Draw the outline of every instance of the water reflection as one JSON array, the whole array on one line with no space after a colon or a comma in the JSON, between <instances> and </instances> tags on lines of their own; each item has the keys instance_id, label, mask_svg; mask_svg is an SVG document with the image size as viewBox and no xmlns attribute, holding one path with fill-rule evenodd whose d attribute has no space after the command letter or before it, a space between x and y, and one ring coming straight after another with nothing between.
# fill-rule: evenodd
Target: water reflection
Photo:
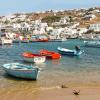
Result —
<instances>
[{"instance_id":1,"label":"water reflection","mask_svg":"<svg viewBox=\"0 0 100 100\"><path fill-rule=\"evenodd\" d=\"M14 45L1 45L0 48L10 48Z\"/></svg>"},{"instance_id":2,"label":"water reflection","mask_svg":"<svg viewBox=\"0 0 100 100\"><path fill-rule=\"evenodd\" d=\"M53 63L51 64L58 65L60 64L60 60L52 60L51 62Z\"/></svg>"}]
</instances>

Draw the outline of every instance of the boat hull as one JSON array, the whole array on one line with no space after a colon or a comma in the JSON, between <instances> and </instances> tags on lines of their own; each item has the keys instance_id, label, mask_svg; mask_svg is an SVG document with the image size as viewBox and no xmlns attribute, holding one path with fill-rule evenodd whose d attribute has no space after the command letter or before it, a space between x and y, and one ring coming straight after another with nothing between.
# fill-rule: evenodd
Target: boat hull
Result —
<instances>
[{"instance_id":1,"label":"boat hull","mask_svg":"<svg viewBox=\"0 0 100 100\"><path fill-rule=\"evenodd\" d=\"M74 56L78 56L82 54L82 51L77 52L76 50L69 50L65 48L59 48L58 46L58 52L63 55Z\"/></svg>"},{"instance_id":2,"label":"boat hull","mask_svg":"<svg viewBox=\"0 0 100 100\"><path fill-rule=\"evenodd\" d=\"M21 43L29 43L29 40L21 40Z\"/></svg>"},{"instance_id":3,"label":"boat hull","mask_svg":"<svg viewBox=\"0 0 100 100\"><path fill-rule=\"evenodd\" d=\"M59 53L63 55L76 56L78 56L82 54L82 52L78 53L73 52L69 52L61 51L59 49Z\"/></svg>"},{"instance_id":4,"label":"boat hull","mask_svg":"<svg viewBox=\"0 0 100 100\"><path fill-rule=\"evenodd\" d=\"M24 61L28 62L41 63L45 62L46 58L46 57L39 54L34 54L30 52L24 52L22 55L22 56L24 60Z\"/></svg>"},{"instance_id":5,"label":"boat hull","mask_svg":"<svg viewBox=\"0 0 100 100\"><path fill-rule=\"evenodd\" d=\"M38 63L44 63L46 59L45 56L41 56L43 57L32 57L34 58L23 57L24 61L27 62L33 63L31 62Z\"/></svg>"},{"instance_id":6,"label":"boat hull","mask_svg":"<svg viewBox=\"0 0 100 100\"><path fill-rule=\"evenodd\" d=\"M46 56L47 59L60 59L61 57L62 56L58 53L52 51L44 50L40 50L40 54Z\"/></svg>"},{"instance_id":7,"label":"boat hull","mask_svg":"<svg viewBox=\"0 0 100 100\"><path fill-rule=\"evenodd\" d=\"M0 45L11 45L12 44L12 40L10 39L1 39L0 41Z\"/></svg>"},{"instance_id":8,"label":"boat hull","mask_svg":"<svg viewBox=\"0 0 100 100\"><path fill-rule=\"evenodd\" d=\"M31 79L36 80L38 76L38 68L26 69L28 70L24 69L20 69L22 70L17 69L7 68L5 67L5 63L3 67L5 71L8 75L9 75L20 78L29 79Z\"/></svg>"}]
</instances>

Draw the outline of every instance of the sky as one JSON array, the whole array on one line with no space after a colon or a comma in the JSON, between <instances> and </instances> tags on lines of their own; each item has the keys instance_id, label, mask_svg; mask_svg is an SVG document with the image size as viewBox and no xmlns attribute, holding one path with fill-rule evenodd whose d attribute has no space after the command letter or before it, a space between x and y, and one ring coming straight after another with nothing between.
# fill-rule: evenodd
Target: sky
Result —
<instances>
[{"instance_id":1,"label":"sky","mask_svg":"<svg viewBox=\"0 0 100 100\"><path fill-rule=\"evenodd\" d=\"M0 15L6 15L14 13L18 13L23 12L21 13L29 12L27 13L39 11L56 10L74 9L81 8L87 8L99 6L100 8L100 0L0 0L1 1L0 4Z\"/></svg>"}]
</instances>

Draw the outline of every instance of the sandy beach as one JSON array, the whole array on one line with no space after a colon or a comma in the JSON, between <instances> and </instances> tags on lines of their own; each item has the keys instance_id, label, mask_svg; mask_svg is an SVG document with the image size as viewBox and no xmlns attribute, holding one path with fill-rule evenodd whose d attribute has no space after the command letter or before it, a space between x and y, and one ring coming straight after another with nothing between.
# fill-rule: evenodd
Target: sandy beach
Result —
<instances>
[{"instance_id":1,"label":"sandy beach","mask_svg":"<svg viewBox=\"0 0 100 100\"><path fill-rule=\"evenodd\" d=\"M34 89L27 89L29 90L24 89L26 90L22 89L24 90L17 89L15 90L13 89L9 90L11 89L1 90L0 93L0 100L34 100L32 99L37 100L100 100L100 87L77 87L63 88L59 87L53 88L54 87L50 88L42 88L39 90L34 91ZM73 90L80 90L80 91L79 95L75 95L73 94Z\"/></svg>"}]
</instances>

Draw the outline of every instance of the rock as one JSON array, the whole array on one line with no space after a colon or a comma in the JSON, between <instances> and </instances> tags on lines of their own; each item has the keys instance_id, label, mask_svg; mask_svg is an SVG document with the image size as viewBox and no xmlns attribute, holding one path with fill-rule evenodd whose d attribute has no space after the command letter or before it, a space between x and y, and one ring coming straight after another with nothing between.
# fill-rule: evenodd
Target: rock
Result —
<instances>
[{"instance_id":1,"label":"rock","mask_svg":"<svg viewBox=\"0 0 100 100\"><path fill-rule=\"evenodd\" d=\"M75 95L79 95L80 91L81 90L73 90L73 94Z\"/></svg>"},{"instance_id":2,"label":"rock","mask_svg":"<svg viewBox=\"0 0 100 100\"><path fill-rule=\"evenodd\" d=\"M61 88L67 88L69 87L65 85L61 85Z\"/></svg>"}]
</instances>

